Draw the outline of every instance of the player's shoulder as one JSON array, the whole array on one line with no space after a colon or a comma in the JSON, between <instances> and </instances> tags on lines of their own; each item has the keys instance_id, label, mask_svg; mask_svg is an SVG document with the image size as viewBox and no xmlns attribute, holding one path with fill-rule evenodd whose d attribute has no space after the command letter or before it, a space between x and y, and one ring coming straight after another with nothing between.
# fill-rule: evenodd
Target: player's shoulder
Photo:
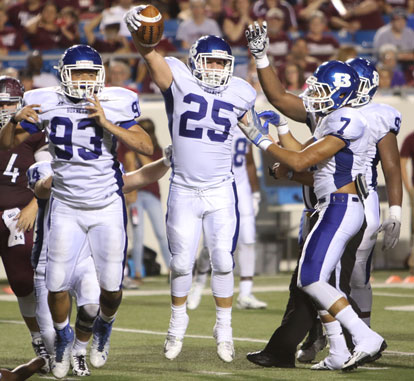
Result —
<instances>
[{"instance_id":1,"label":"player's shoulder","mask_svg":"<svg viewBox=\"0 0 414 381\"><path fill-rule=\"evenodd\" d=\"M339 135L346 139L355 139L360 137L363 133L368 124L367 120L359 110L354 108L348 107L344 107L334 111L326 116L324 122L324 126L325 134L333 134Z\"/></svg>"},{"instance_id":2,"label":"player's shoulder","mask_svg":"<svg viewBox=\"0 0 414 381\"><path fill-rule=\"evenodd\" d=\"M179 71L191 74L189 69L187 65L182 61L181 60L174 57L168 56L170 57L165 57L166 62L173 72L175 71Z\"/></svg>"},{"instance_id":3,"label":"player's shoulder","mask_svg":"<svg viewBox=\"0 0 414 381\"><path fill-rule=\"evenodd\" d=\"M361 110L368 120L372 120L373 122L371 128L378 129L384 129L388 131L392 131L398 134L401 125L402 115L397 109L390 105L381 103L374 103L372 102L362 107Z\"/></svg>"},{"instance_id":4,"label":"player's shoulder","mask_svg":"<svg viewBox=\"0 0 414 381\"><path fill-rule=\"evenodd\" d=\"M230 81L227 91L233 92L233 96L238 97L244 100L245 102L250 103L254 103L255 99L256 99L257 93L255 89L246 81L243 79L239 77L233 76Z\"/></svg>"},{"instance_id":5,"label":"player's shoulder","mask_svg":"<svg viewBox=\"0 0 414 381\"><path fill-rule=\"evenodd\" d=\"M105 100L117 100L127 98L135 99L139 96L138 95L137 93L129 89L121 87L115 86L111 86L107 87L104 87L102 91L99 96L100 99Z\"/></svg>"},{"instance_id":6,"label":"player's shoulder","mask_svg":"<svg viewBox=\"0 0 414 381\"><path fill-rule=\"evenodd\" d=\"M61 98L61 89L58 85L53 87L48 87L30 90L25 92L24 95L25 104L41 104L45 102L50 102Z\"/></svg>"}]
</instances>

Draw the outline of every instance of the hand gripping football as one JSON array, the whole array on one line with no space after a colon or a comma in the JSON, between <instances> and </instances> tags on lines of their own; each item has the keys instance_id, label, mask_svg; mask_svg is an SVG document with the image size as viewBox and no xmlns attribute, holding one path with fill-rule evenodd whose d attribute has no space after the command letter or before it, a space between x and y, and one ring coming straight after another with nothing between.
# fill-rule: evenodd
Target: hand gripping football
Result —
<instances>
[{"instance_id":1,"label":"hand gripping football","mask_svg":"<svg viewBox=\"0 0 414 381\"><path fill-rule=\"evenodd\" d=\"M162 37L164 28L164 24L162 16L158 9L152 5L148 5L139 13L139 20L141 25L135 33L140 44L145 47L153 47L158 44Z\"/></svg>"}]
</instances>

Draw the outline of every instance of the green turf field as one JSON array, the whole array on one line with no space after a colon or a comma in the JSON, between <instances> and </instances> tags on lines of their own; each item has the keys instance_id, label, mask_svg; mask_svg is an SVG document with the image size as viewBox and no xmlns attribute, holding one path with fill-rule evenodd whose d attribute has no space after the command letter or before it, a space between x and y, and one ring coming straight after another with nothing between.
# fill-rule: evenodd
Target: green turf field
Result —
<instances>
[{"instance_id":1,"label":"green turf field","mask_svg":"<svg viewBox=\"0 0 414 381\"><path fill-rule=\"evenodd\" d=\"M241 311L235 308L233 314L233 335L235 340L236 358L232 364L221 363L216 354L216 348L212 333L215 317L214 303L211 295L205 295L199 308L194 311L189 311L190 321L182 352L177 359L170 361L163 358L163 344L170 316L169 299L169 287L165 277L147 278L144 285L137 291L126 291L118 315L112 336L109 360L103 369L91 369L92 375L87 380L216 380L338 380L346 379L355 380L393 380L397 381L414 380L414 285L399 285L387 286L383 282L391 273L377 272L373 283L374 297L374 305L372 325L388 341L388 348L381 359L371 365L360 368L350 373L309 371L310 365L298 364L296 369L259 368L245 359L247 352L261 349L281 320L287 299L288 274L257 277L255 281L256 295L269 304L269 309L258 311ZM27 361L34 356L30 343L30 336L22 322L16 301L6 301L6 295L0 291L0 367L12 368ZM46 377L34 376L32 380L53 379L50 375ZM322 360L325 351L316 358ZM68 379L78 379L69 374ZM399 273L403 278L407 273ZM5 286L0 284L0 290Z\"/></svg>"}]
</instances>

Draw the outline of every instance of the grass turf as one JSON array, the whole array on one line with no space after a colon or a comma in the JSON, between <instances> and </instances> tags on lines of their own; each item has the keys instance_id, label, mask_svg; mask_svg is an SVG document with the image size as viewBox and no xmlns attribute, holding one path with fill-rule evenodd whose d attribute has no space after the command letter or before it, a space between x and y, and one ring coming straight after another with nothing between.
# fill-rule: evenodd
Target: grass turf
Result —
<instances>
[{"instance_id":1,"label":"grass turf","mask_svg":"<svg viewBox=\"0 0 414 381\"><path fill-rule=\"evenodd\" d=\"M139 292L126 291L117 318L111 340L111 348L108 363L101 369L91 369L92 373L88 380L194 380L330 380L334 379L367 380L414 380L414 311L393 311L385 308L397 306L414 306L414 286L405 287L401 285L389 287L383 284L390 272L375 272L373 285L374 303L372 326L387 339L388 347L382 358L374 363L358 369L350 373L334 372L318 372L309 370L310 364L297 364L297 369L259 368L245 359L246 352L262 349L281 320L288 296L287 288L290 277L287 273L276 276L263 276L255 278L256 296L269 304L269 309L257 311L252 310L244 311L233 308L233 336L242 340L235 340L236 358L232 364L225 364L218 359L212 332L215 319L214 303L211 295L205 295L198 309L194 311L189 311L190 321L182 352L174 361L168 361L163 356L163 344L170 315L168 289L166 277L147 278ZM0 367L12 368L34 357L27 330L21 322L18 306L15 301L2 301L0 291ZM142 291L158 291L156 295L139 295ZM323 360L326 350L318 355L317 360ZM35 375L32 380L40 380L45 378ZM78 379L69 373L68 379Z\"/></svg>"}]
</instances>

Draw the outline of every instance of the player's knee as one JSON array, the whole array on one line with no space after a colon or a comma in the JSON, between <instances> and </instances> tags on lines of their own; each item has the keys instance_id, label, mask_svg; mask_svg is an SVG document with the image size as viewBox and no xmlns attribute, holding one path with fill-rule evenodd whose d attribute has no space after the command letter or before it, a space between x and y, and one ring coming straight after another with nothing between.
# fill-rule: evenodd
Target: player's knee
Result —
<instances>
[{"instance_id":1,"label":"player's knee","mask_svg":"<svg viewBox=\"0 0 414 381\"><path fill-rule=\"evenodd\" d=\"M214 253L212 253L211 262L213 272L214 271L218 273L227 273L232 271L233 270L234 262L233 257L230 253L219 255L214 255Z\"/></svg>"},{"instance_id":2,"label":"player's knee","mask_svg":"<svg viewBox=\"0 0 414 381\"><path fill-rule=\"evenodd\" d=\"M191 273L193 265L190 260L186 260L188 259L181 257L183 256L174 255L171 260L170 265L171 270L173 274L180 275L185 275Z\"/></svg>"},{"instance_id":3,"label":"player's knee","mask_svg":"<svg viewBox=\"0 0 414 381\"><path fill-rule=\"evenodd\" d=\"M117 310L122 300L122 291L111 292L107 291L101 289L100 302L101 306L105 307L108 309L113 310Z\"/></svg>"},{"instance_id":4,"label":"player's knee","mask_svg":"<svg viewBox=\"0 0 414 381\"><path fill-rule=\"evenodd\" d=\"M85 332L92 332L93 325L95 320L99 312L99 305L97 304L87 304L79 307L76 320L76 327L82 331Z\"/></svg>"}]
</instances>

